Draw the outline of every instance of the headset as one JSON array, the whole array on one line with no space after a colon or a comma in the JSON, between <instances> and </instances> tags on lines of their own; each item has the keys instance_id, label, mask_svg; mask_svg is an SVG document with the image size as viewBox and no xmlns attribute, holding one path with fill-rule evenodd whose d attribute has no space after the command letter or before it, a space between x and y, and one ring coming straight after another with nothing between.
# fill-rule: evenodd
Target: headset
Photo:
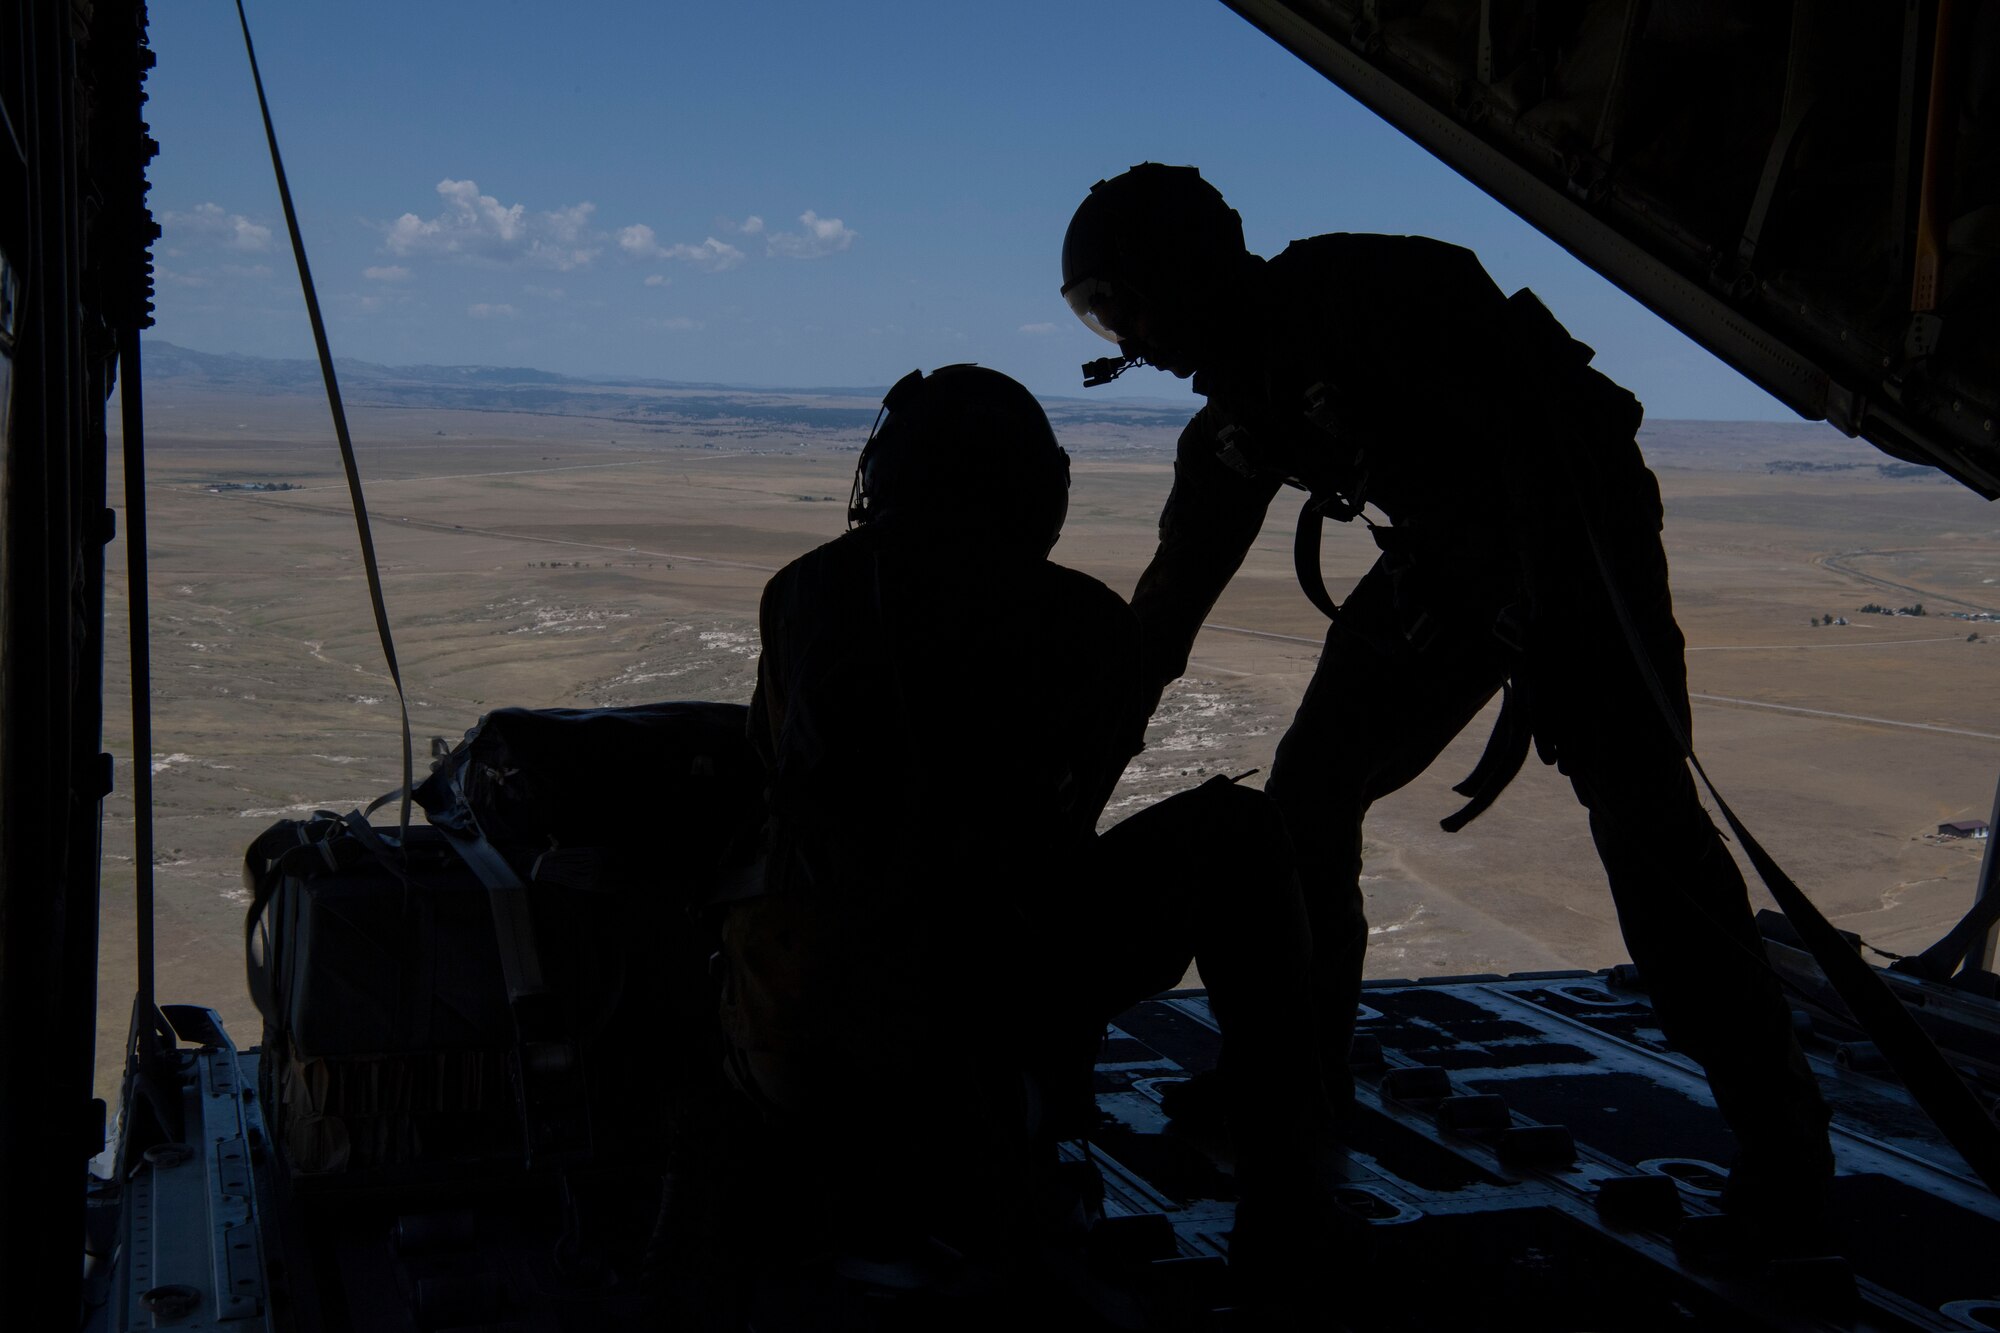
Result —
<instances>
[{"instance_id":1,"label":"headset","mask_svg":"<svg viewBox=\"0 0 2000 1333\"><path fill-rule=\"evenodd\" d=\"M926 379L921 369L917 368L895 382L882 400L868 436L858 459L848 504L847 519L850 529L866 524L871 517L869 481L871 466L879 457L877 445L884 419L893 412L913 413Z\"/></svg>"},{"instance_id":2,"label":"headset","mask_svg":"<svg viewBox=\"0 0 2000 1333\"><path fill-rule=\"evenodd\" d=\"M940 367L928 376L916 369L897 381L886 394L857 463L847 514L850 529L884 518L883 465L891 459L905 467L900 450L926 437L930 428L957 433L957 441L928 441L932 448L956 448L985 456L937 468L928 480L943 483L952 471L960 472L966 487L986 483L1005 492L1002 503L1018 508L1046 502L1045 497L1060 496L1050 515L1033 514L1037 529L1046 518L1051 546L1066 516L1070 461L1031 394L1015 380L969 362ZM988 403L968 402L963 395L968 389L989 399ZM967 506L961 503L954 510L964 516ZM1041 457L1025 459L1024 450Z\"/></svg>"}]
</instances>

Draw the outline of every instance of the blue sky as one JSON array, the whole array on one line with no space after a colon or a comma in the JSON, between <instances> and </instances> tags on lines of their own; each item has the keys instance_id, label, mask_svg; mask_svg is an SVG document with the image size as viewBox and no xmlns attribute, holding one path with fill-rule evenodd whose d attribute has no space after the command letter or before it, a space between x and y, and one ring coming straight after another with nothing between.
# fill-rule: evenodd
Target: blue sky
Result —
<instances>
[{"instance_id":1,"label":"blue sky","mask_svg":"<svg viewBox=\"0 0 2000 1333\"><path fill-rule=\"evenodd\" d=\"M1425 233L1473 247L1504 288L1530 285L1656 417L1793 419L1790 413L1376 119L1215 0L826 4L538 3L510 0L282 4L252 0L250 19L336 353L378 362L523 365L564 372L791 386L888 384L909 368L972 359L1013 374L1044 395L1081 395L1077 363L1109 351L1070 316L1057 294L1061 232L1091 182L1144 159L1196 163L1242 213L1251 247L1269 255L1293 238L1335 230ZM306 357L311 347L231 3L176 0L153 6L153 210L162 221L157 336L203 350ZM1168 376L1140 370L1100 393L1185 394Z\"/></svg>"}]
</instances>

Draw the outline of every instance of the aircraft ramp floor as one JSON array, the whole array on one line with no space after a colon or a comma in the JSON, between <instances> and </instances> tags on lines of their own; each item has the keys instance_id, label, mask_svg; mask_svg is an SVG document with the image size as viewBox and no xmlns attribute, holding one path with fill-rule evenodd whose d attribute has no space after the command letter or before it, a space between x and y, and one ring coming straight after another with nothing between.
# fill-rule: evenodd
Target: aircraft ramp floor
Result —
<instances>
[{"instance_id":1,"label":"aircraft ramp floor","mask_svg":"<svg viewBox=\"0 0 2000 1333\"><path fill-rule=\"evenodd\" d=\"M1643 992L1618 986L1630 969L1370 983L1357 1030L1358 1101L1344 1200L1370 1224L1356 1254L1327 1256L1352 1295L1327 1312L1329 1327L1400 1329L2000 1329L2000 1207L1897 1086L1838 1059L1856 1046L1835 1024L1820 1038L1805 1013L1795 1016L1835 1115L1834 1253L1754 1258L1723 1238L1718 1199L1734 1145L1696 1065L1667 1049ZM1119 1018L1098 1071L1098 1100L1107 1124L1088 1148L1107 1182L1107 1216L1159 1214L1171 1223L1175 1254L1168 1280L1189 1283L1174 1267L1207 1267L1222 1292L1234 1190L1212 1151L1168 1122L1158 1105L1164 1085L1214 1063L1219 1037L1202 993L1152 999Z\"/></svg>"},{"instance_id":2,"label":"aircraft ramp floor","mask_svg":"<svg viewBox=\"0 0 2000 1333\"><path fill-rule=\"evenodd\" d=\"M585 1170L523 1169L517 1154L368 1171L289 1173L285 1136L270 1124L261 1051L237 1052L208 1011L176 1008L179 1139L127 1143L127 1170L92 1197L126 1202L98 1252L119 1255L92 1329L211 1328L246 1333L551 1333L652 1328L903 1333L934 1329L1159 1329L1203 1333L1272 1327L1424 1333L1475 1330L2000 1330L2000 1207L1833 1012L1801 1009L1794 1020L1835 1113L1837 1168L1828 1241L1750 1252L1717 1207L1732 1144L1695 1065L1666 1048L1644 992L1626 969L1374 982L1365 987L1355 1050L1359 1086L1341 1201L1363 1221L1317 1256L1310 1304L1283 1323L1249 1303L1229 1264L1236 1194L1222 1135L1162 1109L1172 1086L1214 1065L1220 1041L1205 993L1163 994L1120 1015L1098 1051L1095 1130L1059 1146L1056 1171L1087 1205L1101 1188L1100 1219L1007 1274L931 1252L862 1259L835 1228L805 1260L772 1261L762 1243L813 1186L748 1137L763 1175L711 1168L735 1220L704 1234L702 1209L662 1207L663 1158L645 1155L659 1119L636 1105L619 1113L620 1151ZM1947 1052L1989 1100L2000 1042L2000 1005L1963 990L1897 980L1916 1012L1944 1025ZM1772 961L1810 994L1811 971L1796 952L1772 942ZM820 1200L835 1219L866 1204L852 1194ZM977 1162L947 1153L922 1170L968 1172ZM664 1249L681 1277L649 1287ZM939 1106L947 1128L977 1108ZM670 1214L684 1227L671 1246L660 1240Z\"/></svg>"}]
</instances>

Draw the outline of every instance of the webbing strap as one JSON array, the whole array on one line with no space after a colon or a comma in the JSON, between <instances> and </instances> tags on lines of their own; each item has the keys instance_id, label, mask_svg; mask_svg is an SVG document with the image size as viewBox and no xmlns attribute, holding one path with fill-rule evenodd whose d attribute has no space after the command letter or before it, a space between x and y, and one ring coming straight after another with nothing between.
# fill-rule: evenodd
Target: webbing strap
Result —
<instances>
[{"instance_id":1,"label":"webbing strap","mask_svg":"<svg viewBox=\"0 0 2000 1333\"><path fill-rule=\"evenodd\" d=\"M457 773L450 784L465 820L436 824L448 843L486 888L516 1041L512 1064L526 1163L532 1167L545 1160L571 1160L589 1154L591 1134L587 1084L583 1080L580 1048L546 983L526 885L503 854L484 836Z\"/></svg>"},{"instance_id":2,"label":"webbing strap","mask_svg":"<svg viewBox=\"0 0 2000 1333\"><path fill-rule=\"evenodd\" d=\"M511 1002L542 995L546 990L524 883L505 858L476 828L468 830L444 829L447 841L485 887L490 900L503 976Z\"/></svg>"},{"instance_id":3,"label":"webbing strap","mask_svg":"<svg viewBox=\"0 0 2000 1333\"><path fill-rule=\"evenodd\" d=\"M1576 508L1607 593L1635 663L1682 754L1693 767L1760 876L1838 994L1920 1106L1988 1188L2000 1195L2000 1127L1877 972L1849 945L1748 830L1716 788L1693 750L1690 736L1650 658L1584 505Z\"/></svg>"},{"instance_id":4,"label":"webbing strap","mask_svg":"<svg viewBox=\"0 0 2000 1333\"><path fill-rule=\"evenodd\" d=\"M1331 620L1339 620L1339 606L1332 598L1326 586L1320 561L1322 534L1325 512L1320 499L1313 497L1303 505L1295 534L1294 551L1295 572L1302 589L1314 606Z\"/></svg>"},{"instance_id":5,"label":"webbing strap","mask_svg":"<svg viewBox=\"0 0 2000 1333\"><path fill-rule=\"evenodd\" d=\"M1893 970L1937 981L1949 980L1968 960L1968 956L1981 945L1986 936L2000 921L2000 893L1988 893L1978 899L1962 918L1937 942L1915 957L1902 959L1893 966Z\"/></svg>"},{"instance_id":6,"label":"webbing strap","mask_svg":"<svg viewBox=\"0 0 2000 1333\"><path fill-rule=\"evenodd\" d=\"M357 464L320 309L249 30L242 0L235 0L276 180L305 300L354 511L376 628L391 678L397 692L401 722L403 794L400 804L399 835L407 835L411 809L410 792L414 786L411 734L408 707L393 642Z\"/></svg>"},{"instance_id":7,"label":"webbing strap","mask_svg":"<svg viewBox=\"0 0 2000 1333\"><path fill-rule=\"evenodd\" d=\"M1472 773L1453 787L1454 792L1469 798L1465 807L1439 821L1442 831L1456 833L1484 812L1519 773L1526 760L1533 734L1532 720L1515 684L1510 680L1502 683L1502 705L1492 733Z\"/></svg>"},{"instance_id":8,"label":"webbing strap","mask_svg":"<svg viewBox=\"0 0 2000 1333\"><path fill-rule=\"evenodd\" d=\"M1657 671L1601 543L1583 494L1571 495L1572 509L1589 543L1602 584L1634 662L1676 744L1701 781L1763 881L1833 987L1926 1114L1989 1189L2000 1195L2000 1127L1883 979L1840 934L1759 843L1720 794L1695 753L1687 725ZM1525 343L1582 373L1588 354L1525 288L1507 303ZM1555 402L1555 382L1543 385L1544 406L1550 421L1571 420L1568 405ZM1599 451L1585 447L1574 452L1589 468L1598 464ZM1631 400L1631 426L1637 428L1637 400Z\"/></svg>"},{"instance_id":9,"label":"webbing strap","mask_svg":"<svg viewBox=\"0 0 2000 1333\"><path fill-rule=\"evenodd\" d=\"M1470 799L1465 806L1440 821L1440 828L1454 834L1487 810L1523 767L1532 737L1532 723L1511 682L1503 681L1503 705L1493 732L1472 774L1453 789ZM1315 607L1332 621L1352 631L1353 624L1342 619L1341 610L1326 587L1320 561L1323 527L1329 505L1341 505L1339 498L1321 499L1315 496L1302 507L1294 541L1295 572L1301 587Z\"/></svg>"}]
</instances>

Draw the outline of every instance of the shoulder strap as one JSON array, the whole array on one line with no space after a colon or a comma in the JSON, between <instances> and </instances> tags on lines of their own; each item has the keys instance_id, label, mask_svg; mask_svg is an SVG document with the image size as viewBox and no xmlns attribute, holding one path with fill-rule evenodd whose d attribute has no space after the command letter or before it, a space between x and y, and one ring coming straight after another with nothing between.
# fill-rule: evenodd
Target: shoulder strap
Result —
<instances>
[{"instance_id":1,"label":"shoulder strap","mask_svg":"<svg viewBox=\"0 0 2000 1333\"><path fill-rule=\"evenodd\" d=\"M495 938L517 1041L510 1059L526 1162L530 1166L548 1158L561 1161L589 1155L591 1139L588 1098L580 1049L568 1033L556 997L547 989L525 884L499 850L485 837L464 796L457 773L451 787L468 816L463 825L439 826L448 843L487 890L495 928Z\"/></svg>"}]
</instances>

